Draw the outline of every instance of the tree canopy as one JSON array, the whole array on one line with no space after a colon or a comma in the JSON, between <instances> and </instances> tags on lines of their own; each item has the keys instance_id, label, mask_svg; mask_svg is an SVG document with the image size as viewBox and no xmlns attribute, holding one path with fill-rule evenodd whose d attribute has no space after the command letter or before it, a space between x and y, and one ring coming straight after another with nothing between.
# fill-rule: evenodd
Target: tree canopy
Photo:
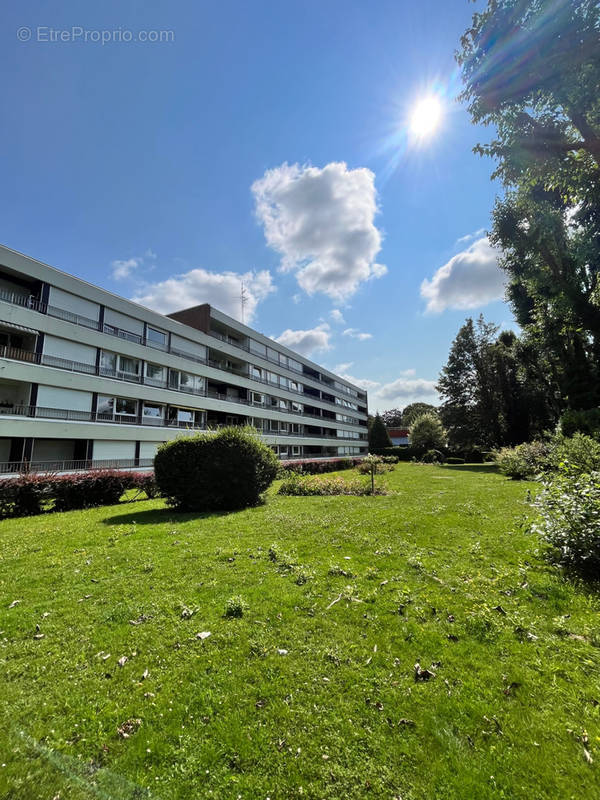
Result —
<instances>
[{"instance_id":1,"label":"tree canopy","mask_svg":"<svg viewBox=\"0 0 600 800\"><path fill-rule=\"evenodd\" d=\"M507 295L522 331L521 347L537 354L537 359L556 383L562 407L594 408L600 400L600 90L600 5L594 0L489 0L486 10L473 16L472 26L464 33L458 58L466 85L461 98L467 102L474 122L495 127L495 137L489 142L474 149L497 160L495 174L505 187L504 197L495 203L491 241L502 250L501 266L507 274Z\"/></svg>"}]
</instances>

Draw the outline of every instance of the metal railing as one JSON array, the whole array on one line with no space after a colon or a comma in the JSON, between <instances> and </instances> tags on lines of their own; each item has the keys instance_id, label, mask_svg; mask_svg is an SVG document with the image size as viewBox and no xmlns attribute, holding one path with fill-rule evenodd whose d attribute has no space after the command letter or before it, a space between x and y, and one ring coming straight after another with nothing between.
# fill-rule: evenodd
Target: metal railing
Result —
<instances>
[{"instance_id":1,"label":"metal railing","mask_svg":"<svg viewBox=\"0 0 600 800\"><path fill-rule=\"evenodd\" d=\"M28 405L15 405L11 407L0 406L0 416L12 416L60 421L113 424L159 427L164 428L187 430L210 430L220 428L224 425L209 425L205 422L200 423L189 421L174 420L167 417L154 417L124 414L96 412ZM265 436L286 436L335 440L347 442L359 442L364 440L331 434L308 431L304 425L301 430L296 431L290 430L272 429L267 426L256 429Z\"/></svg>"},{"instance_id":2,"label":"metal railing","mask_svg":"<svg viewBox=\"0 0 600 800\"><path fill-rule=\"evenodd\" d=\"M0 462L0 474L13 474L35 472L58 472L112 469L129 469L147 468L153 466L153 459L130 459L76 460L70 459L60 460L40 461L14 461Z\"/></svg>"},{"instance_id":3,"label":"metal railing","mask_svg":"<svg viewBox=\"0 0 600 800\"><path fill-rule=\"evenodd\" d=\"M206 358L155 342L139 334L105 323L44 303L33 296L25 296L0 290L0 300L39 312L93 330L97 330L124 340L150 347L194 362L212 367L269 386L274 386L305 397L313 396L315 400L340 408L340 403L309 394L303 390L298 390L275 383L265 378L254 376L247 370L231 367L213 359ZM257 356L275 365L281 366L299 375L331 387L328 382L290 366L283 365L268 356L257 353L239 341L209 330L208 335L218 340ZM135 382L135 375L124 379ZM358 413L358 409L350 409Z\"/></svg>"},{"instance_id":4,"label":"metal railing","mask_svg":"<svg viewBox=\"0 0 600 800\"><path fill-rule=\"evenodd\" d=\"M27 296L0 289L0 300L45 314L78 325L103 332L109 335L146 346L200 363L206 364L207 360L199 356L165 345L133 332L107 323L101 323L97 320L45 303L31 295ZM257 352L243 342L210 329L206 334L233 347L257 356L273 364L315 381L334 388L330 378L324 379L319 374L314 375L285 364L268 356ZM348 394L343 388L338 390ZM356 400L364 400L359 395Z\"/></svg>"},{"instance_id":5,"label":"metal railing","mask_svg":"<svg viewBox=\"0 0 600 800\"><path fill-rule=\"evenodd\" d=\"M153 388L162 388L186 394L259 408L271 408L266 404L258 404L254 401L232 395L216 392L210 389L201 389L183 385L173 386L166 380L161 381L155 378L125 372L91 364L69 360L48 354L39 353L9 346L0 346L0 358L4 358L43 366L47 366L90 375L96 375L128 383L133 383L139 385L147 385ZM321 419L331 418L303 410L285 409L278 407L272 407L273 411L301 416L309 416ZM358 426L362 425L361 421L357 420L351 422L331 419L331 423L336 422Z\"/></svg>"}]
</instances>

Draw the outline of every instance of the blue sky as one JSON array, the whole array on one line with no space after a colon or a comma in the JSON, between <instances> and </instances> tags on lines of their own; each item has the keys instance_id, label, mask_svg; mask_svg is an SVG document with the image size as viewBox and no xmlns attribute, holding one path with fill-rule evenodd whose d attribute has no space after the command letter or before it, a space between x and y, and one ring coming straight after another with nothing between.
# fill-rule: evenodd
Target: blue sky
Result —
<instances>
[{"instance_id":1,"label":"blue sky","mask_svg":"<svg viewBox=\"0 0 600 800\"><path fill-rule=\"evenodd\" d=\"M248 288L250 325L365 383L373 406L382 409L432 397L432 387L464 316L483 313L494 322L510 324L510 312L501 300L501 276L484 235L498 188L489 179L493 164L471 153L473 145L491 135L471 125L468 115L453 99L461 87L452 55L473 12L482 5L460 0L384 1L290 0L286 2L108 2L102 4L10 2L3 6L2 57L2 243L33 257L163 311L206 301L237 317L240 276ZM434 92L445 108L438 130L418 145L405 132L416 101ZM140 31L166 31L167 42L136 42ZM93 41L108 30L113 41Z\"/></svg>"}]
</instances>

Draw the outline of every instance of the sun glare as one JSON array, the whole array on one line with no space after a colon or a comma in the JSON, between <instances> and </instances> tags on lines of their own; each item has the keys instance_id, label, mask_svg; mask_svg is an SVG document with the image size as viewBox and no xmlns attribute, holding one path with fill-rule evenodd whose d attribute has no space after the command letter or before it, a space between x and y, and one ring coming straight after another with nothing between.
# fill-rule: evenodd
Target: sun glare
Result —
<instances>
[{"instance_id":1,"label":"sun glare","mask_svg":"<svg viewBox=\"0 0 600 800\"><path fill-rule=\"evenodd\" d=\"M414 137L421 139L428 137L435 132L440 123L442 115L442 106L438 97L431 95L420 100L415 106L411 114L410 121L410 130Z\"/></svg>"}]
</instances>

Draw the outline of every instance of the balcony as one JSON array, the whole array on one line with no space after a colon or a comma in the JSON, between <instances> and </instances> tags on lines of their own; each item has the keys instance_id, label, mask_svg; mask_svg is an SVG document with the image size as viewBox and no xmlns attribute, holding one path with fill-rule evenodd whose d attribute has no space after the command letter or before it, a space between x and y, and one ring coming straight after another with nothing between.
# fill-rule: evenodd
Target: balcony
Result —
<instances>
[{"instance_id":1,"label":"balcony","mask_svg":"<svg viewBox=\"0 0 600 800\"><path fill-rule=\"evenodd\" d=\"M51 305L44 303L32 295L27 296L17 293L0 290L0 301L5 302L45 314L70 323L99 331L135 343L161 350L201 364L206 364L208 359L171 347L164 347L133 332L112 325L102 324L97 321ZM227 332L221 332L214 330L209 330L207 335L245 352L251 352L245 339L236 339ZM304 376L328 386L332 385L332 379L322 375L312 368L306 366L299 370L287 365L285 369ZM260 358L275 364L280 362L261 354ZM365 402L366 398L365 394L359 392L357 400Z\"/></svg>"}]
</instances>

